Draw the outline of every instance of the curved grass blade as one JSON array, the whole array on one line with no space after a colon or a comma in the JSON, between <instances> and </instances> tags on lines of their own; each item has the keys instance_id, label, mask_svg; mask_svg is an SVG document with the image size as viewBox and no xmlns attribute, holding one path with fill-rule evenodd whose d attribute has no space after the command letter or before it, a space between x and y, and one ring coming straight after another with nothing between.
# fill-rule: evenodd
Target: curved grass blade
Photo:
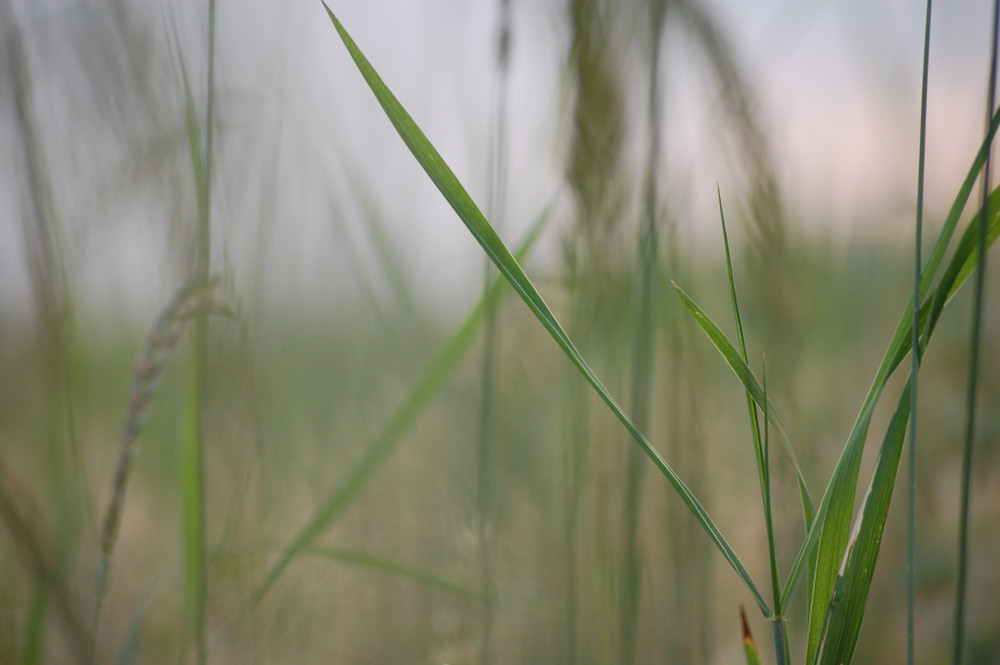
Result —
<instances>
[{"instance_id":1,"label":"curved grass blade","mask_svg":"<svg viewBox=\"0 0 1000 665\"><path fill-rule=\"evenodd\" d=\"M263 598L290 563L311 545L317 536L348 508L355 498L388 459L405 433L456 368L476 338L488 308L495 305L503 295L505 283L497 278L458 331L436 356L423 375L371 445L358 465L347 479L333 490L319 506L310 520L284 549L264 580L254 591L247 602L245 609L253 607ZM523 258L534 244L548 218L547 211L539 218L518 250L518 255Z\"/></svg>"},{"instance_id":2,"label":"curved grass blade","mask_svg":"<svg viewBox=\"0 0 1000 665\"><path fill-rule=\"evenodd\" d=\"M586 362L520 266L504 245L457 178L413 120L385 85L336 17L324 3L327 13L365 80L403 141L431 179L499 270L575 366L670 483L716 546L743 581L764 613L770 615L771 611L745 567L696 497L647 440L608 392Z\"/></svg>"},{"instance_id":3,"label":"curved grass blade","mask_svg":"<svg viewBox=\"0 0 1000 665\"><path fill-rule=\"evenodd\" d=\"M761 384L741 354L713 320L695 303L681 287L674 282L671 282L687 308L730 367L755 403L763 408L766 401ZM788 436L773 404L768 402L767 412L770 423L775 426L797 474L803 504L806 511L813 512L813 505L797 459Z\"/></svg>"}]
</instances>

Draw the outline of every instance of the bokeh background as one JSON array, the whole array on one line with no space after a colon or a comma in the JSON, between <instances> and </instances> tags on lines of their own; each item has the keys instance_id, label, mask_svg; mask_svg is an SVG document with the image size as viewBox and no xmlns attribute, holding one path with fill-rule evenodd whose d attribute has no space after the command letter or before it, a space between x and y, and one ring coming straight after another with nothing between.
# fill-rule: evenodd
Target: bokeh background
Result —
<instances>
[{"instance_id":1,"label":"bokeh background","mask_svg":"<svg viewBox=\"0 0 1000 665\"><path fill-rule=\"evenodd\" d=\"M484 255L394 132L352 63L320 2L219 2L215 22L214 86L209 93L209 3L180 0L0 0L0 471L5 529L0 529L0 662L72 662L84 633L102 662L189 662L197 659L186 621L178 443L187 391L186 338L162 362L163 380L141 433L106 594L94 621L102 525L128 414L132 376L153 323L196 266L198 209L184 82L202 135L212 125L211 271L222 276L215 295L233 315L210 316L203 406L208 657L212 662L505 663L740 662L739 607L753 600L651 465L631 468L632 443L523 305L510 295L395 440L363 487L252 608L246 601L331 491L348 481L483 294ZM330 6L511 247L544 218L525 268L613 394L632 405L639 366L648 368L648 437L699 496L763 588L767 576L766 540L742 388L673 294L675 280L732 334L718 196L726 211L752 366L766 374L815 498L821 495L911 289L924 5L919 2L496 0L371 0ZM970 302L963 292L948 309L921 372L917 637L919 662L944 663L950 649ZM937 5L933 14L927 140L926 241L933 240L982 139L989 61L989 2L970 0ZM997 295L988 290L973 489L969 663L1000 661L998 412ZM906 493L896 492L856 662L903 660ZM779 561L786 571L803 535L788 458L774 453ZM864 488L902 378L898 376L875 423L860 482ZM650 291L642 285L644 221L651 213L659 232ZM806 620L801 597L789 623L794 653L801 657ZM751 615L751 626L769 655L768 622ZM641 587L631 624L626 590L635 578Z\"/></svg>"}]
</instances>

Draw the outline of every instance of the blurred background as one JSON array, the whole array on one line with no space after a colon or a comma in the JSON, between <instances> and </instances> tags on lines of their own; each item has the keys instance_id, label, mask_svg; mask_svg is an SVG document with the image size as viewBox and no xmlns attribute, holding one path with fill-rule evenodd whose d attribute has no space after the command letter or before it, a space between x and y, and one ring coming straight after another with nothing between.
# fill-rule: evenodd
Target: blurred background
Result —
<instances>
[{"instance_id":1,"label":"blurred background","mask_svg":"<svg viewBox=\"0 0 1000 665\"><path fill-rule=\"evenodd\" d=\"M319 2L219 4L213 29L207 3L179 0L0 0L0 477L4 525L0 535L0 662L71 662L87 640L101 662L188 662L198 659L186 622L178 441L188 387L182 351L156 361L164 376L139 439L112 570L98 616L95 580L124 421L137 410L133 378L151 328L198 263L199 188L191 151L212 127L211 272L221 276L215 295L234 315L209 317L203 404L208 657L212 662L487 663L740 662L739 607L754 601L652 466L634 458L635 447L521 302L509 295L461 345L455 336L484 292L484 255L385 119ZM673 293L673 279L733 335L718 200L724 205L752 367L763 367L816 501L821 495L911 289L924 3L907 0L874 3L710 0L374 0L329 6L512 248L543 223L523 265L598 374L705 505L763 589L768 586L766 541L743 391ZM945 662L950 646L970 300L963 290L946 312L921 374L917 636L920 662ZM930 63L925 239L932 242L982 140L989 59L989 2L968 0L934 7ZM969 663L1000 661L998 412L997 297L987 297L980 419L973 482ZM901 661L904 650L905 490L893 501L857 662ZM804 535L791 464L774 453L779 563L786 572ZM283 549L360 467L372 471L258 601L249 604ZM903 376L899 376L878 413L859 482L865 487ZM788 622L796 659L802 659L805 585ZM769 658L768 621L756 614L750 624ZM437 383L424 380L444 349L451 359ZM209 35L215 32L214 85L209 87Z\"/></svg>"}]
</instances>

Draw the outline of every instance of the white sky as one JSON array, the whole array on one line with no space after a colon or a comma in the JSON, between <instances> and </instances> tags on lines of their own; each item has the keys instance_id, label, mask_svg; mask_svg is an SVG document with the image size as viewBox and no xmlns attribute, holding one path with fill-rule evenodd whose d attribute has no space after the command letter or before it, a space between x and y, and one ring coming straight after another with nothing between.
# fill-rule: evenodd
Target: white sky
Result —
<instances>
[{"instance_id":1,"label":"white sky","mask_svg":"<svg viewBox=\"0 0 1000 665\"><path fill-rule=\"evenodd\" d=\"M349 59L319 1L218 3L217 59L220 123L215 204L217 265L232 268L239 289L258 279L272 297L337 298L365 286L385 290L370 236L359 217L366 200L373 203L410 284L424 300L446 307L469 300L479 287L482 258L474 243L398 139ZM773 152L793 226L813 231L905 237L914 207L924 2L909 0L713 0L709 4L738 56ZM14 2L26 36L34 87L32 99L56 191L75 289L86 303L154 310L179 281L167 246L178 246L178 231L169 229L193 198L182 167L178 179L152 188L123 177L130 165L130 122L110 115L116 88L88 92L80 68L101 67L73 52L104 36L105 11L97 0ZM497 0L333 0L330 6L476 199L485 204ZM560 189L568 118L562 71L568 40L566 2L513 0L515 21L510 92L509 175L504 236L513 242ZM984 123L989 11L986 0L935 3L931 58L927 210L933 214L946 209L974 154ZM734 202L741 196L716 129L718 107L698 56L668 42L664 191L682 194L670 204L695 241L716 245L715 184ZM0 70L0 320L30 306L20 211L25 191L6 68ZM170 74L153 82L167 105L158 110L183 143L182 97L169 37L175 29L194 86L204 86L204 1L150 0L135 6L152 52L162 54ZM564 200L535 268L557 259L559 227L570 211ZM71 46L50 52L50 44L68 42Z\"/></svg>"}]
</instances>

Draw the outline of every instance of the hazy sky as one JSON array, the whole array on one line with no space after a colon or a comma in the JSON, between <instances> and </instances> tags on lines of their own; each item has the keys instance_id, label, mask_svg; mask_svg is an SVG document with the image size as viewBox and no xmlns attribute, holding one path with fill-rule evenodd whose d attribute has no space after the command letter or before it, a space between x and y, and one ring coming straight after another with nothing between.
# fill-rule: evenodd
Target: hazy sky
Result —
<instances>
[{"instance_id":1,"label":"hazy sky","mask_svg":"<svg viewBox=\"0 0 1000 665\"><path fill-rule=\"evenodd\" d=\"M384 289L375 242L362 219L371 214L382 220L390 247L418 295L446 305L471 298L478 284L482 258L468 234L415 164L366 89L318 1L218 3L217 63L219 123L214 208L217 267L233 270L238 287L279 298L295 292L311 298L339 297L361 288ZM175 268L193 203L178 62L180 52L204 109L206 3L189 0L145 0L130 6L130 43L111 19L110 0L21 0L13 2L25 39L32 109L49 168L70 275L81 298L97 305L155 310L180 279ZM777 176L796 228L889 236L905 234L914 206L924 2L913 1L712 0L708 4L734 49L777 164ZM493 56L498 0L332 0L331 7L480 204L485 205L488 145L495 78ZM509 95L508 190L503 235L515 240L549 201L561 201L538 266L557 258L559 230L571 211L562 182L569 114L563 69L569 41L566 2L512 0L515 21ZM705 78L704 60L678 27L665 35L663 184L673 214L696 242L716 243L715 184L735 208L743 192L732 168L731 141L720 135L718 94ZM928 141L928 211L946 209L971 160L984 125L989 6L984 0L935 4L932 44ZM26 197L22 147L13 110L8 57L4 54L0 100L0 319L30 305L21 217ZM638 163L644 134L636 132L629 154Z\"/></svg>"}]
</instances>

